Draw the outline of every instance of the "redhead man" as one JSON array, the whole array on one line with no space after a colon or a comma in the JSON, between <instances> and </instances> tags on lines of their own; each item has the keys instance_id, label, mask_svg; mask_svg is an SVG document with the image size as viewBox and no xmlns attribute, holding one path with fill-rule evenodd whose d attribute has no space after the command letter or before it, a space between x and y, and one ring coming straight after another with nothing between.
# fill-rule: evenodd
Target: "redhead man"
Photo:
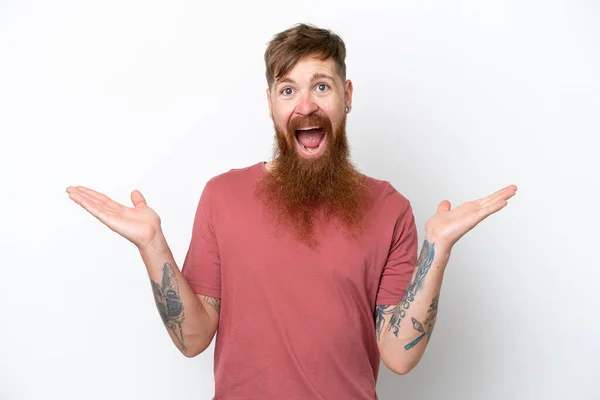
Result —
<instances>
[{"instance_id":1,"label":"redhead man","mask_svg":"<svg viewBox=\"0 0 600 400\"><path fill-rule=\"evenodd\" d=\"M424 241L418 254L417 230L410 202L389 183L362 174L351 164L346 133L346 119L352 108L353 83L346 79L345 46L341 38L331 31L301 23L274 36L265 53L268 106L274 125L276 147L273 159L218 175L207 182L197 207L190 246L181 269L177 267L160 226L160 220L137 189L131 193L133 208L124 207L102 194L81 186L67 188L69 196L110 228L137 245L149 275L159 313L174 343L185 356L193 357L206 349L216 334L215 360L215 399L377 399L376 386L380 360L395 373L406 374L419 362L434 329L443 275L454 243L486 217L500 210L517 191L513 184L495 193L452 209L449 201L442 201L434 215L425 223Z\"/></svg>"}]
</instances>

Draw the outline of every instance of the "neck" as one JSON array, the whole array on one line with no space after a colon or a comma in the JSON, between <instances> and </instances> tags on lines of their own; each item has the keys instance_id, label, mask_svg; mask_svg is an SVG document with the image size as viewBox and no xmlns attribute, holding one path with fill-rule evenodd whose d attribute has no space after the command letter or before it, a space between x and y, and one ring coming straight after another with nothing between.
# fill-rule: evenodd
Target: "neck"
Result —
<instances>
[{"instance_id":1,"label":"neck","mask_svg":"<svg viewBox=\"0 0 600 400\"><path fill-rule=\"evenodd\" d=\"M272 171L274 167L274 160L272 161L268 161L268 162L264 164L264 166L267 172L272 172Z\"/></svg>"}]
</instances>

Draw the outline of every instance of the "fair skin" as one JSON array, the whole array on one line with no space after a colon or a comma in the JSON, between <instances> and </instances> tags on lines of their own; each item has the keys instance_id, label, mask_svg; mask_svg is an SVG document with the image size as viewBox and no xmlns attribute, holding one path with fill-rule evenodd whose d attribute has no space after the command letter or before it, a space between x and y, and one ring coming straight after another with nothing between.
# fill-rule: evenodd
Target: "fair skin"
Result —
<instances>
[{"instance_id":1,"label":"fair skin","mask_svg":"<svg viewBox=\"0 0 600 400\"><path fill-rule=\"evenodd\" d=\"M477 200L467 202L453 209L450 202L446 200L440 202L436 213L425 223L425 238L417 264L410 282L398 304L376 306L375 313L378 346L382 360L387 367L398 374L406 374L415 367L423 355L432 333L435 323L443 277L453 246L467 233L489 216L499 211L507 205L507 200L514 196L518 187L514 185L510 185L490 195Z\"/></svg>"},{"instance_id":2,"label":"fair skin","mask_svg":"<svg viewBox=\"0 0 600 400\"><path fill-rule=\"evenodd\" d=\"M326 116L332 123L334 133L342 122L346 113L346 106L351 107L352 101L353 86L350 80L344 81L337 73L333 59L321 60L317 58L311 57L300 60L286 75L282 77L266 90L270 114L275 124L283 130L292 119L299 116L306 116L316 113ZM318 157L325 148L328 139L325 135L317 152L307 153L296 143L296 148L300 156L307 158ZM272 162L268 162L266 166L269 171Z\"/></svg>"},{"instance_id":3,"label":"fair skin","mask_svg":"<svg viewBox=\"0 0 600 400\"><path fill-rule=\"evenodd\" d=\"M405 295L398 304L377 306L375 312L378 347L383 362L391 370L399 374L406 374L418 363L424 352L434 327L443 275L453 246L460 238L485 218L506 206L507 200L515 194L517 186L511 185L485 198L463 204L453 210L447 199L441 202L435 215L427 221L422 252ZM288 73L267 89L269 109L273 121L282 129L295 117L318 113L329 117L335 132L344 118L347 106L351 107L353 90L352 81L344 81L337 73L333 59L321 60L313 56L299 61ZM295 147L300 156L307 158L320 156L328 137L324 137L318 152L308 154L295 142ZM267 170L273 165L269 161Z\"/></svg>"},{"instance_id":4,"label":"fair skin","mask_svg":"<svg viewBox=\"0 0 600 400\"><path fill-rule=\"evenodd\" d=\"M441 201L436 213L425 223L425 240L419 261L403 300L397 304L377 306L375 310L377 339L381 357L386 366L398 374L405 374L417 364L423 354L433 329L443 275L453 246L465 234L490 215L502 209L516 192L516 186L510 185L486 197L465 203L453 209L448 201ZM148 271L158 309L172 340L184 355L192 357L204 351L212 340L218 327L220 299L194 293L177 267L162 231L159 215L148 206L142 194L135 189L131 194L132 207L127 207L114 201L104 194L82 186L69 186L66 190L70 198L112 230L125 238L137 247ZM267 90L268 105L273 121L283 129L292 118L318 112L328 117L335 132L343 120L347 105L351 107L353 88L350 80L344 81L338 76L332 59L322 61L315 58L307 58L297 63L292 70ZM296 144L296 149L302 157L319 157L328 138L324 136L320 151L306 153ZM171 306L174 301L180 303L182 312L176 307L165 308L164 293L168 290L178 296L169 298Z\"/></svg>"},{"instance_id":5,"label":"fair skin","mask_svg":"<svg viewBox=\"0 0 600 400\"><path fill-rule=\"evenodd\" d=\"M219 317L220 299L193 292L177 266L162 231L160 218L156 212L148 206L142 194L135 189L131 194L132 207L127 207L114 201L104 194L82 186L69 186L66 190L70 198L112 230L122 236L136 246L147 269L158 309L173 342L185 357L193 357L199 354L209 346L217 330ZM175 301L181 305L182 313L174 313L172 308L165 307L166 301L165 294L170 288L177 296L169 298L172 305Z\"/></svg>"}]
</instances>

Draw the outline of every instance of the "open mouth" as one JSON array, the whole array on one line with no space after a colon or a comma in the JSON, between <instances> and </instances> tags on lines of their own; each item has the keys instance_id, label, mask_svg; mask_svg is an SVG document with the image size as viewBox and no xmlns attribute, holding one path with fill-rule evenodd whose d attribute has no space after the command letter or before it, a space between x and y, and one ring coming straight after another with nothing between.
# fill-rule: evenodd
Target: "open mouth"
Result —
<instances>
[{"instance_id":1,"label":"open mouth","mask_svg":"<svg viewBox=\"0 0 600 400\"><path fill-rule=\"evenodd\" d=\"M300 150L304 152L307 156L312 156L316 155L320 153L324 147L325 137L325 132L322 127L316 126L310 126L302 128L296 130L295 135L296 141Z\"/></svg>"}]
</instances>

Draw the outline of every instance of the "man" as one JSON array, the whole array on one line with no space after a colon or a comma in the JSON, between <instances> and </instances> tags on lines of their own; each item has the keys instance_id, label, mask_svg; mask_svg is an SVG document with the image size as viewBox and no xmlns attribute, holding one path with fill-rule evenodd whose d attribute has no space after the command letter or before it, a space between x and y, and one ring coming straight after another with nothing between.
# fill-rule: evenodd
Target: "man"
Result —
<instances>
[{"instance_id":1,"label":"man","mask_svg":"<svg viewBox=\"0 0 600 400\"><path fill-rule=\"evenodd\" d=\"M514 184L480 200L468 202L452 210L448 201L441 202L435 215L427 221L421 253L417 259L417 233L411 203L388 183L361 174L351 165L345 129L346 116L352 109L353 85L345 76L345 46L339 36L327 30L301 24L275 35L265 53L268 107L274 123L276 144L274 160L218 175L207 182L198 205L190 245L181 272L177 267L160 227L160 219L137 190L130 195L135 208L127 208L90 189L68 187L70 197L112 229L137 245L147 268L159 312L172 339L184 355L192 357L207 349L218 329L215 352L215 399L377 399L375 390L380 358L394 373L405 374L418 363L431 336L435 322L443 274L454 243L486 217L504 207L517 190Z\"/></svg>"}]
</instances>

